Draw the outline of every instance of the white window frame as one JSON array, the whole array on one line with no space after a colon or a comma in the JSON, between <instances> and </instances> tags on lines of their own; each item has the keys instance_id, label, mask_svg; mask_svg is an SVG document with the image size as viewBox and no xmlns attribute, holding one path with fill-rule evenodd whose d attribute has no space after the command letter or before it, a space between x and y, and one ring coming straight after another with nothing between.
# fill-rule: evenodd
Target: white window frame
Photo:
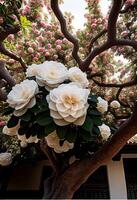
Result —
<instances>
[{"instance_id":1,"label":"white window frame","mask_svg":"<svg viewBox=\"0 0 137 200\"><path fill-rule=\"evenodd\" d=\"M107 169L108 181L109 187L110 199L127 199L127 192L126 181L124 167L123 162L123 158L137 158L137 154L122 154L121 157L120 161L112 161L112 160L107 163Z\"/></svg>"}]
</instances>

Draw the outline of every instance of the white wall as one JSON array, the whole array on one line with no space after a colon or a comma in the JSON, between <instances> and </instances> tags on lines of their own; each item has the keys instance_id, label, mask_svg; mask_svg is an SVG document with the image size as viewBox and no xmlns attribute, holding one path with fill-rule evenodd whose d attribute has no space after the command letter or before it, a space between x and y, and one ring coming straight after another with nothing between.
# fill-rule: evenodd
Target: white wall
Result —
<instances>
[{"instance_id":1,"label":"white wall","mask_svg":"<svg viewBox=\"0 0 137 200\"><path fill-rule=\"evenodd\" d=\"M113 199L127 199L127 197L126 182L125 177L123 164L123 160L122 159L119 161L111 161L107 164L107 168L108 176L109 186L110 198Z\"/></svg>"}]
</instances>

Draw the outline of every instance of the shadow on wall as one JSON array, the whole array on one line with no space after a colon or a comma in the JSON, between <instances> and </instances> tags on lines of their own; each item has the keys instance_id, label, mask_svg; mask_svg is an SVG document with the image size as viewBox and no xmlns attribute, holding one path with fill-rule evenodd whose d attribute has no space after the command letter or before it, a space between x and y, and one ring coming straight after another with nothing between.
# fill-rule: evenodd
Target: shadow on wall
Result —
<instances>
[{"instance_id":1,"label":"shadow on wall","mask_svg":"<svg viewBox=\"0 0 137 200\"><path fill-rule=\"evenodd\" d=\"M1 179L0 192L0 199L4 198L11 199L41 199L43 195L43 186L44 180L50 176L52 172L52 170L47 161L48 160L42 160L32 164L30 163L24 163L13 168L12 170L8 168L1 168L0 175ZM96 171L80 189L75 193L74 198L77 199L109 199L109 190L107 176L107 171L105 166L102 166Z\"/></svg>"}]
</instances>

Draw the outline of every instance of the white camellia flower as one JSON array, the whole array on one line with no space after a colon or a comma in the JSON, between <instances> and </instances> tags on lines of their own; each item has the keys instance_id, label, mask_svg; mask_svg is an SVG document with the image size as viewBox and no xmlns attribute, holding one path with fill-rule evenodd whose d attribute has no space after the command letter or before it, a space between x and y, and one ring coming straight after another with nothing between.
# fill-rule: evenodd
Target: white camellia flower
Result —
<instances>
[{"instance_id":1,"label":"white camellia flower","mask_svg":"<svg viewBox=\"0 0 137 200\"><path fill-rule=\"evenodd\" d=\"M40 70L40 65L34 64L33 63L30 67L29 65L26 71L26 76L29 77L35 76L38 75L38 74Z\"/></svg>"},{"instance_id":2,"label":"white camellia flower","mask_svg":"<svg viewBox=\"0 0 137 200\"><path fill-rule=\"evenodd\" d=\"M99 126L99 129L101 133L101 135L103 139L103 140L107 140L111 134L111 130L110 130L109 126L105 125L107 124L101 124L103 125Z\"/></svg>"},{"instance_id":3,"label":"white camellia flower","mask_svg":"<svg viewBox=\"0 0 137 200\"><path fill-rule=\"evenodd\" d=\"M20 127L20 123L18 123L15 127L9 128L6 126L4 126L2 132L7 135L12 136L18 135L17 134Z\"/></svg>"},{"instance_id":4,"label":"white camellia flower","mask_svg":"<svg viewBox=\"0 0 137 200\"><path fill-rule=\"evenodd\" d=\"M32 108L36 103L35 95L38 93L38 87L37 83L33 80L25 80L19 84L15 85L10 92L7 97L7 101L9 104L9 106L15 109L14 114L16 116L20 116L24 114L28 109L28 108Z\"/></svg>"},{"instance_id":5,"label":"white camellia flower","mask_svg":"<svg viewBox=\"0 0 137 200\"><path fill-rule=\"evenodd\" d=\"M7 166L11 164L12 162L12 157L11 153L10 153L4 152L6 153L0 153L0 165L3 166Z\"/></svg>"},{"instance_id":6,"label":"white camellia flower","mask_svg":"<svg viewBox=\"0 0 137 200\"><path fill-rule=\"evenodd\" d=\"M98 111L102 113L106 112L108 109L108 102L100 97L98 97L97 100L98 100L97 107Z\"/></svg>"},{"instance_id":7,"label":"white camellia flower","mask_svg":"<svg viewBox=\"0 0 137 200\"><path fill-rule=\"evenodd\" d=\"M23 135L18 135L20 134L17 135L19 141L20 140L22 143L23 145L23 141L25 143L38 143L39 139L38 140L37 136L31 136L28 138L27 139L25 134Z\"/></svg>"},{"instance_id":8,"label":"white camellia flower","mask_svg":"<svg viewBox=\"0 0 137 200\"><path fill-rule=\"evenodd\" d=\"M55 131L51 133L46 137L45 138L46 142L47 140L47 145L52 148L53 148L56 153L61 153L66 152L73 148L74 147L74 143L70 143L66 140L64 141L62 145L60 145L60 140L58 136L57 135L56 131Z\"/></svg>"},{"instance_id":9,"label":"white camellia flower","mask_svg":"<svg viewBox=\"0 0 137 200\"><path fill-rule=\"evenodd\" d=\"M117 101L115 100L111 102L110 105L111 107L115 109L120 108L120 103Z\"/></svg>"},{"instance_id":10,"label":"white camellia flower","mask_svg":"<svg viewBox=\"0 0 137 200\"><path fill-rule=\"evenodd\" d=\"M21 140L20 145L22 148L26 148L28 145L28 143L23 141L22 142Z\"/></svg>"},{"instance_id":11,"label":"white camellia flower","mask_svg":"<svg viewBox=\"0 0 137 200\"><path fill-rule=\"evenodd\" d=\"M43 87L43 86L48 90L50 90L56 87L60 84L64 82L67 78L68 80L68 71L66 67L61 63L54 61L45 61L44 63L37 65L33 64L33 65L28 67L27 71L27 75L28 77L32 76L36 76L36 81L38 84L38 85Z\"/></svg>"},{"instance_id":12,"label":"white camellia flower","mask_svg":"<svg viewBox=\"0 0 137 200\"><path fill-rule=\"evenodd\" d=\"M70 81L78 83L84 88L88 87L89 83L88 79L87 78L87 74L83 72L77 67L73 67L69 69L68 73L68 77Z\"/></svg>"},{"instance_id":13,"label":"white camellia flower","mask_svg":"<svg viewBox=\"0 0 137 200\"><path fill-rule=\"evenodd\" d=\"M47 97L47 102L49 103L50 113L51 116L56 124L60 126L64 126L69 124L72 123L76 125L82 125L84 122L86 117L87 111L89 105L88 105L87 101L90 91L89 89L84 89L82 88L78 85L74 83L70 83L68 84L63 84L56 88L50 91L49 95Z\"/></svg>"}]
</instances>

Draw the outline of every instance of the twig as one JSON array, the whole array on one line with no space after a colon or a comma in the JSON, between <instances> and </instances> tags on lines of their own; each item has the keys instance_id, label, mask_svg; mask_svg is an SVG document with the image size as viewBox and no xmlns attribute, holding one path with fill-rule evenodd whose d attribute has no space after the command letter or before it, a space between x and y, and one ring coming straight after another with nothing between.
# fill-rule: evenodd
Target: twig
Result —
<instances>
[{"instance_id":1,"label":"twig","mask_svg":"<svg viewBox=\"0 0 137 200\"><path fill-rule=\"evenodd\" d=\"M96 37L92 38L89 45L89 52L90 52L92 47L94 43L95 42L102 36L106 33L107 33L107 29L102 30L98 35L97 33Z\"/></svg>"}]
</instances>

